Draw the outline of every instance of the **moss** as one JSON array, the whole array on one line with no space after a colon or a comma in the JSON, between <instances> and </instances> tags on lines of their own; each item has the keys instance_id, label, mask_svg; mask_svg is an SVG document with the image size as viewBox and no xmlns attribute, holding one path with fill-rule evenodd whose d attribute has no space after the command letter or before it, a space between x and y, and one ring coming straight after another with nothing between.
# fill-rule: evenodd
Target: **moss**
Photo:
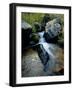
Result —
<instances>
[{"instance_id":1,"label":"moss","mask_svg":"<svg viewBox=\"0 0 73 90\"><path fill-rule=\"evenodd\" d=\"M38 34L34 34L34 32L31 37L31 40L35 42L35 43L39 42L39 38L40 38Z\"/></svg>"}]
</instances>

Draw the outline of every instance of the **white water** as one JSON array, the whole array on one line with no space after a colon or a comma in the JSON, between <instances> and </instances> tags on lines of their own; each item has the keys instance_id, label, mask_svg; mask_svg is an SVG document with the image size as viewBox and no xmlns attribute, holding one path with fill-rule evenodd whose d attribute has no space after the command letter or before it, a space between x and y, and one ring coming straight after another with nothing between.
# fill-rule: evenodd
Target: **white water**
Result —
<instances>
[{"instance_id":1,"label":"white water","mask_svg":"<svg viewBox=\"0 0 73 90\"><path fill-rule=\"evenodd\" d=\"M47 63L44 67L44 71L46 72L46 75L53 75L53 73L52 69L55 68L55 63L56 63L55 59L55 55L54 55L52 50L53 50L54 47L55 49L54 44L50 44L46 42L45 38L43 37L44 33L45 32L40 32L39 35L40 37L39 44L43 45L44 50L48 53L49 57L50 57ZM45 61L46 61L46 60L45 59Z\"/></svg>"},{"instance_id":2,"label":"white water","mask_svg":"<svg viewBox=\"0 0 73 90\"><path fill-rule=\"evenodd\" d=\"M40 44L46 42L44 36L43 38L44 32L45 31L41 32L38 33L40 37L39 42Z\"/></svg>"},{"instance_id":3,"label":"white water","mask_svg":"<svg viewBox=\"0 0 73 90\"><path fill-rule=\"evenodd\" d=\"M47 53L53 57L55 56L53 54L50 50L50 49L52 46L52 44L47 43L44 37L43 38L44 32L39 32L40 39L39 40L39 44L43 45L44 48Z\"/></svg>"}]
</instances>

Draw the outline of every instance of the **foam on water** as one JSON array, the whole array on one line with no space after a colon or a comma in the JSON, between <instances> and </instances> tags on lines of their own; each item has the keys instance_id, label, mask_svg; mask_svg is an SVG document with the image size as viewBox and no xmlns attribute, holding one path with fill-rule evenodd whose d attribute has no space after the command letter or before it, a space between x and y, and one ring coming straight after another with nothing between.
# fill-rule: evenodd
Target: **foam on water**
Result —
<instances>
[{"instance_id":1,"label":"foam on water","mask_svg":"<svg viewBox=\"0 0 73 90\"><path fill-rule=\"evenodd\" d=\"M40 40L39 39L39 44L43 45L43 47L47 53L53 57L54 57L52 52L50 51L50 47L53 47L53 45L46 42L45 38L43 37L44 33L44 30L43 32L39 32Z\"/></svg>"}]
</instances>

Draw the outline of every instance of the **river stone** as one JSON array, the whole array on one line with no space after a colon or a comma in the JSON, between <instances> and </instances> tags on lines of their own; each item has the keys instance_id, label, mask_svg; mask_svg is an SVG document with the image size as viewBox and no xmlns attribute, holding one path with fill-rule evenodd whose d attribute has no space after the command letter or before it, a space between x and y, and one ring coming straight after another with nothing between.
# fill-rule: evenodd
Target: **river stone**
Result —
<instances>
[{"instance_id":1,"label":"river stone","mask_svg":"<svg viewBox=\"0 0 73 90\"><path fill-rule=\"evenodd\" d=\"M39 33L32 33L30 36L31 42L34 42L31 44L35 44L39 42L39 38L40 38L38 34Z\"/></svg>"},{"instance_id":2,"label":"river stone","mask_svg":"<svg viewBox=\"0 0 73 90\"><path fill-rule=\"evenodd\" d=\"M31 25L27 23L24 21L22 21L21 25L22 33L21 31L22 35L22 51L23 53L23 49L29 45L30 39L30 34L32 33L32 29Z\"/></svg>"},{"instance_id":3,"label":"river stone","mask_svg":"<svg viewBox=\"0 0 73 90\"><path fill-rule=\"evenodd\" d=\"M41 30L41 24L37 22L34 22L34 25L36 32L40 32Z\"/></svg>"},{"instance_id":4,"label":"river stone","mask_svg":"<svg viewBox=\"0 0 73 90\"><path fill-rule=\"evenodd\" d=\"M45 30L45 25L42 23L35 22L34 24L35 30L36 32L40 32Z\"/></svg>"},{"instance_id":5,"label":"river stone","mask_svg":"<svg viewBox=\"0 0 73 90\"><path fill-rule=\"evenodd\" d=\"M46 40L46 41L51 42L49 41L53 42L52 39L57 38L57 37L59 34L62 28L60 23L60 19L59 18L55 18L57 19L54 19L50 21L47 23L46 23L44 36ZM54 41L55 41L55 40L54 39Z\"/></svg>"}]
</instances>

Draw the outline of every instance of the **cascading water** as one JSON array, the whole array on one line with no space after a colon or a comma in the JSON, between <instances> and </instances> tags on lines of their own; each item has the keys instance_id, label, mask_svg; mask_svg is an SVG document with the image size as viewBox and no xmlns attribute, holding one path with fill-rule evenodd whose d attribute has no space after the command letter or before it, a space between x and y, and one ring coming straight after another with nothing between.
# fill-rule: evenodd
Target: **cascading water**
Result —
<instances>
[{"instance_id":1,"label":"cascading water","mask_svg":"<svg viewBox=\"0 0 73 90\"><path fill-rule=\"evenodd\" d=\"M44 36L43 38L44 32L43 30L42 32L40 32L38 33L40 37L39 42L40 44L46 42Z\"/></svg>"},{"instance_id":2,"label":"cascading water","mask_svg":"<svg viewBox=\"0 0 73 90\"><path fill-rule=\"evenodd\" d=\"M43 32L39 32L40 39L39 40L39 44L42 45L43 45L43 47L47 53L53 57L54 57L51 51L50 50L51 46L52 48L52 44L47 43L44 37L43 38L44 32L43 30Z\"/></svg>"},{"instance_id":3,"label":"cascading water","mask_svg":"<svg viewBox=\"0 0 73 90\"><path fill-rule=\"evenodd\" d=\"M46 42L45 38L43 36L44 35L44 31L42 32L37 33L39 34L40 38L39 40L40 47L42 45L42 47L41 48L43 52L43 53L46 52L47 54L44 55L43 57L44 57L44 59L43 59L44 61L43 61L43 64L44 64L44 70L48 75L53 75L52 68L54 68L55 67L55 63L57 62L55 61L55 57L53 53L53 48L55 48L54 44L51 44ZM50 58L45 58L46 55ZM47 54L48 54L48 55Z\"/></svg>"}]
</instances>

